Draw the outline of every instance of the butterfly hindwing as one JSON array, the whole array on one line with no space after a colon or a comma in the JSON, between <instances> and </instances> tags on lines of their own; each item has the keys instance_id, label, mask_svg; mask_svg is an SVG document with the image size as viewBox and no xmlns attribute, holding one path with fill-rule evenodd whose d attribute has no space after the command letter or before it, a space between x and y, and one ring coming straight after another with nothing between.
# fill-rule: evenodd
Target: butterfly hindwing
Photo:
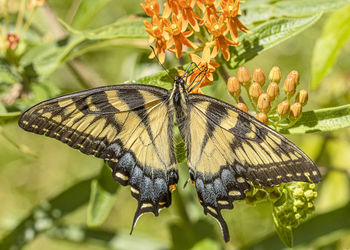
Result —
<instances>
[{"instance_id":1,"label":"butterfly hindwing","mask_svg":"<svg viewBox=\"0 0 350 250\"><path fill-rule=\"evenodd\" d=\"M19 120L19 125L25 130L55 138L84 153L105 159L113 170L113 177L123 185L130 185L132 194L138 201L138 208L135 215L133 227L140 216L146 212L152 212L157 216L160 209L169 206L171 202L171 191L177 182L177 176L176 161L173 146L173 112L169 107L166 90L152 86L142 85L116 85L112 86L93 89L79 92L52 99L38 104L25 112Z\"/></svg>"},{"instance_id":2,"label":"butterfly hindwing","mask_svg":"<svg viewBox=\"0 0 350 250\"><path fill-rule=\"evenodd\" d=\"M321 176L315 164L296 146L284 137L251 116L226 103L204 95L192 94L189 98L189 107L187 125L181 127L187 131L182 131L182 135L184 135L188 151L187 158L191 178L197 190L198 196L206 214L208 213L218 220L223 232L225 241L229 240L228 228L219 210L233 208L232 201L246 198L244 192L250 188L249 183L260 185L269 186L291 181L319 182Z\"/></svg>"}]
</instances>

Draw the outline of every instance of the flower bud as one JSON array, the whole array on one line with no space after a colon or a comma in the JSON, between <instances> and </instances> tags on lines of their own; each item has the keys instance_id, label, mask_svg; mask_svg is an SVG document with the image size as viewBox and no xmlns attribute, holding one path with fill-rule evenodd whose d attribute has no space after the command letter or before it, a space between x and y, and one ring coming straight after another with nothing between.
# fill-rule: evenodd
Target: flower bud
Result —
<instances>
[{"instance_id":1,"label":"flower bud","mask_svg":"<svg viewBox=\"0 0 350 250\"><path fill-rule=\"evenodd\" d=\"M275 82L271 82L268 86L267 90L267 94L270 96L271 100L273 100L279 96L279 87L277 83Z\"/></svg>"},{"instance_id":2,"label":"flower bud","mask_svg":"<svg viewBox=\"0 0 350 250\"><path fill-rule=\"evenodd\" d=\"M246 105L243 103L241 102L237 104L236 107L237 108L247 113L248 113L248 109Z\"/></svg>"},{"instance_id":3,"label":"flower bud","mask_svg":"<svg viewBox=\"0 0 350 250\"><path fill-rule=\"evenodd\" d=\"M228 91L233 97L238 98L241 92L241 87L239 82L237 78L233 76L230 76L227 82L227 87Z\"/></svg>"},{"instance_id":4,"label":"flower bud","mask_svg":"<svg viewBox=\"0 0 350 250\"><path fill-rule=\"evenodd\" d=\"M268 118L266 114L264 113L260 113L256 116L256 120L257 119L262 122L266 124L268 123Z\"/></svg>"},{"instance_id":5,"label":"flower bud","mask_svg":"<svg viewBox=\"0 0 350 250\"><path fill-rule=\"evenodd\" d=\"M308 91L304 89L303 89L299 91L296 96L296 102L297 102L303 105L303 106L306 105L306 104L308 100Z\"/></svg>"},{"instance_id":6,"label":"flower bud","mask_svg":"<svg viewBox=\"0 0 350 250\"><path fill-rule=\"evenodd\" d=\"M260 68L256 68L253 73L253 82L256 82L259 83L262 87L265 83L266 77L264 71Z\"/></svg>"},{"instance_id":7,"label":"flower bud","mask_svg":"<svg viewBox=\"0 0 350 250\"><path fill-rule=\"evenodd\" d=\"M278 85L282 77L282 74L280 68L278 66L274 66L271 70L269 74L269 78L271 82L276 82Z\"/></svg>"},{"instance_id":8,"label":"flower bud","mask_svg":"<svg viewBox=\"0 0 350 250\"><path fill-rule=\"evenodd\" d=\"M299 207L303 207L304 203L303 201L299 200L295 200L293 204L295 205L293 206Z\"/></svg>"},{"instance_id":9,"label":"flower bud","mask_svg":"<svg viewBox=\"0 0 350 250\"><path fill-rule=\"evenodd\" d=\"M242 66L238 69L237 74L239 82L245 86L249 86L251 82L251 76L249 72L246 68Z\"/></svg>"},{"instance_id":10,"label":"flower bud","mask_svg":"<svg viewBox=\"0 0 350 250\"><path fill-rule=\"evenodd\" d=\"M313 192L315 191L310 190L306 190L304 193L305 196L307 200L313 199L314 197Z\"/></svg>"},{"instance_id":11,"label":"flower bud","mask_svg":"<svg viewBox=\"0 0 350 250\"><path fill-rule=\"evenodd\" d=\"M293 77L287 77L284 82L283 87L284 92L285 92L287 96L288 94L288 97L292 97L295 93L296 89L296 85L295 81Z\"/></svg>"},{"instance_id":12,"label":"flower bud","mask_svg":"<svg viewBox=\"0 0 350 250\"><path fill-rule=\"evenodd\" d=\"M299 84L299 72L295 70L291 71L288 75L287 78L290 77L292 77L294 79L296 86Z\"/></svg>"},{"instance_id":13,"label":"flower bud","mask_svg":"<svg viewBox=\"0 0 350 250\"><path fill-rule=\"evenodd\" d=\"M314 206L312 202L308 202L307 206L308 204L308 208L312 208Z\"/></svg>"},{"instance_id":14,"label":"flower bud","mask_svg":"<svg viewBox=\"0 0 350 250\"><path fill-rule=\"evenodd\" d=\"M258 83L254 82L253 83L250 87L249 90L249 95L255 100L257 100L262 93L262 88Z\"/></svg>"},{"instance_id":15,"label":"flower bud","mask_svg":"<svg viewBox=\"0 0 350 250\"><path fill-rule=\"evenodd\" d=\"M293 192L293 194L295 197L299 197L303 196L304 193L302 188L295 188Z\"/></svg>"},{"instance_id":16,"label":"flower bud","mask_svg":"<svg viewBox=\"0 0 350 250\"><path fill-rule=\"evenodd\" d=\"M264 113L268 113L271 107L271 105L270 96L268 94L264 93L263 93L259 96L258 100L257 105L260 111Z\"/></svg>"},{"instance_id":17,"label":"flower bud","mask_svg":"<svg viewBox=\"0 0 350 250\"><path fill-rule=\"evenodd\" d=\"M289 114L290 106L289 102L286 100L284 101L283 101L278 105L277 110L278 114L283 117L284 116L288 114Z\"/></svg>"},{"instance_id":18,"label":"flower bud","mask_svg":"<svg viewBox=\"0 0 350 250\"><path fill-rule=\"evenodd\" d=\"M295 219L299 220L301 217L302 216L298 213L295 214Z\"/></svg>"},{"instance_id":19,"label":"flower bud","mask_svg":"<svg viewBox=\"0 0 350 250\"><path fill-rule=\"evenodd\" d=\"M302 111L302 105L299 103L293 103L290 108L290 112L289 117L290 118L293 120L297 119L301 115Z\"/></svg>"}]
</instances>

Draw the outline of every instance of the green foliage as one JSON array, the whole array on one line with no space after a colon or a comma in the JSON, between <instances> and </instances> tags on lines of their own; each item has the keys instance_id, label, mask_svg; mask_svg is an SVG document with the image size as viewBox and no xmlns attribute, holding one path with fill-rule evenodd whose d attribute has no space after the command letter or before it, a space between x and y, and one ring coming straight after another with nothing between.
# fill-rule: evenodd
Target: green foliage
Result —
<instances>
[{"instance_id":1,"label":"green foliage","mask_svg":"<svg viewBox=\"0 0 350 250\"><path fill-rule=\"evenodd\" d=\"M242 40L241 45L236 48L232 49L234 55L231 60L229 66L232 68L236 68L242 65L253 58L266 50L275 46L287 39L295 35L304 30L316 22L321 16L321 14L317 14L309 17L291 18L287 18L273 19L253 29L253 34L244 34L241 36Z\"/></svg>"},{"instance_id":2,"label":"green foliage","mask_svg":"<svg viewBox=\"0 0 350 250\"><path fill-rule=\"evenodd\" d=\"M303 112L302 117L290 128L286 129L282 129L278 132L289 134L299 134L321 132L325 132L350 127L350 105L345 105L341 106Z\"/></svg>"},{"instance_id":3,"label":"green foliage","mask_svg":"<svg viewBox=\"0 0 350 250\"><path fill-rule=\"evenodd\" d=\"M346 7L333 13L328 19L325 24L323 30L322 36L318 39L314 49L312 61L312 77L311 88L315 89L323 78L334 65L335 61L338 56L341 49L345 44L348 40L350 36L350 29L349 25L350 19L350 7Z\"/></svg>"},{"instance_id":4,"label":"green foliage","mask_svg":"<svg viewBox=\"0 0 350 250\"><path fill-rule=\"evenodd\" d=\"M110 72L110 77L117 77L116 82L150 84L168 89L172 88L172 79L177 73L178 61L168 56L169 73L152 68L147 56L150 52L147 41L148 36L143 23L147 18L137 16L141 11L137 1L84 0L80 1L62 1L61 8L51 1L53 11L66 13L53 21L45 19L54 13L50 9L40 10L33 24L21 39L19 46L15 51L0 52L0 150L0 179L7 186L6 173L11 170L8 165L21 167L11 182L11 193L17 193L34 207L22 218L16 217L17 225L3 230L0 249L18 249L32 246L42 233L51 239L84 244L116 249L223 249L223 244L216 226L202 215L202 210L194 199L195 195L190 188L174 192L174 204L178 209L162 212L159 218L144 217L145 226L139 225L141 235L128 236L123 226L124 220L130 223L135 207L130 195L126 196L113 179L108 166L104 164L99 173L90 173L90 177L85 179L80 177L71 185L49 199L41 196L39 201L31 201L32 191L24 191L33 184L25 184L27 178L33 183L40 171L40 155L47 153L35 136L22 134L15 125L16 119L22 111L41 101L75 89L82 89L90 84L71 86L70 81L84 82L84 75L72 64L78 62L91 66L91 71ZM309 53L312 45L305 47L301 35L324 29L313 50L311 65L312 89L318 87L326 75L337 65L336 60L341 50L345 51L350 33L349 25L350 17L349 0L330 1L326 0L287 0L283 1L249 0L241 5L243 16L239 19L252 30L253 34L239 34L240 45L232 48L230 62L220 61L223 67L234 69L249 62L253 64L260 58L264 58L268 66L278 63L270 60L272 54L281 58L281 64L289 60L285 55L290 51L282 51L289 38L301 47L301 51L292 53ZM349 229L350 206L347 202L343 207L334 207L329 211L319 210L310 220L304 221L314 208L314 197L308 196L315 188L305 184L294 183L272 188L253 187L247 194L246 204L257 206L254 213L238 204L234 212L230 211L229 227L239 225L242 234L236 230L227 248L262 249L279 249L283 247L280 238L287 247L309 244L336 231L343 232ZM343 94L342 106L328 107L323 106L333 100L316 100L320 93L315 91L310 99L315 109L303 112L302 116L292 127L280 129L279 133L292 134L314 133L322 144L317 154L310 150L317 164L323 167L323 172L339 171L345 175L349 184L349 170L330 165L335 161L329 147L329 137L337 143L350 135L348 130L337 131L350 126L350 95ZM227 98L222 77L218 72L215 84L208 88L208 93L218 98ZM273 217L267 226L260 228L265 217L264 211L271 215L271 208L256 203L267 200L273 205ZM49 168L53 174L43 177L51 182L61 170L59 166L49 167L52 163L45 162L44 168ZM176 141L178 162L185 162L184 142ZM123 3L134 11L114 18L114 8L121 8ZM125 79L114 75L116 69L128 72L135 68L135 73ZM36 162L28 177L22 173L32 162ZM303 67L311 62L293 61L294 67ZM109 24L103 21L106 13L113 17L113 22ZM15 26L16 13L10 12L11 25ZM242 225L248 223L255 225L257 229L245 229ZM301 140L306 149L315 147L306 141ZM329 11L334 11L326 16L324 26L319 21ZM55 24L65 31L59 37ZM14 88L19 82L23 88L17 93ZM57 152L57 159L65 154L60 148ZM271 233L272 219L277 233ZM342 88L340 92L349 93L348 88ZM336 242L342 242L342 237L336 236ZM241 216L251 221L238 221ZM75 168L85 168L77 162ZM297 188L302 189L302 195L298 195ZM77 218L73 216L81 213L85 214ZM5 24L1 15L0 25ZM108 58L113 58L113 64L109 63ZM180 171L187 167L181 164ZM7 215L0 210L0 216ZM189 178L185 174L182 179ZM31 140L33 148L29 146ZM328 132L323 134L315 132Z\"/></svg>"},{"instance_id":5,"label":"green foliage","mask_svg":"<svg viewBox=\"0 0 350 250\"><path fill-rule=\"evenodd\" d=\"M116 186L109 167L105 163L102 167L101 172L99 177L91 182L91 191L89 204L88 209L87 224L90 226L97 226L101 225L108 216L115 202L115 195L117 190L119 186Z\"/></svg>"}]
</instances>

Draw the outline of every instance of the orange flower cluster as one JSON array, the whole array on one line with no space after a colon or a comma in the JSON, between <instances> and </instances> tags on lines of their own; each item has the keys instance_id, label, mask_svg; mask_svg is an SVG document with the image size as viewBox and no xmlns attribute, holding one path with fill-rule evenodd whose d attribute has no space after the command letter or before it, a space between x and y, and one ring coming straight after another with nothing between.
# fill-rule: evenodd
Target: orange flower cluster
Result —
<instances>
[{"instance_id":1,"label":"orange flower cluster","mask_svg":"<svg viewBox=\"0 0 350 250\"><path fill-rule=\"evenodd\" d=\"M157 0L146 0L141 5L146 14L152 18L152 22L144 21L146 31L150 34L150 43L155 42L155 52L162 64L165 59L165 51L167 50L175 54L179 58L185 53L190 55L191 59L199 68L204 67L208 69L200 85L204 86L212 83L213 78L212 73L219 64L211 61L217 56L220 50L225 60L230 60L229 46L238 46L238 28L246 33L251 32L239 21L238 17L241 13L239 8L240 0L167 0L164 4L164 9L162 15L160 15L160 7ZM188 80L192 83L200 71L193 73ZM192 50L185 52L183 50L184 46ZM195 93L199 91L200 86L193 90ZM150 58L155 57L154 52L151 53ZM202 57L197 56L202 51ZM231 40L227 37L229 33Z\"/></svg>"}]
</instances>

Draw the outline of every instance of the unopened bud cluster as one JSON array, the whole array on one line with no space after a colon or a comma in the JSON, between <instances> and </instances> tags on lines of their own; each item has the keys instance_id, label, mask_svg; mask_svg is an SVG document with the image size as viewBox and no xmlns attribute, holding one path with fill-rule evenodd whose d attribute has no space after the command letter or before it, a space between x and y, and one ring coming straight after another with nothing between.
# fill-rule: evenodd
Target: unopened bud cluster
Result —
<instances>
[{"instance_id":1,"label":"unopened bud cluster","mask_svg":"<svg viewBox=\"0 0 350 250\"><path fill-rule=\"evenodd\" d=\"M261 186L251 185L251 188L244 194L246 195L245 202L250 205L255 205L256 202L268 200L274 201L278 200L281 196L280 186L274 186L270 187L266 186Z\"/></svg>"},{"instance_id":2,"label":"unopened bud cluster","mask_svg":"<svg viewBox=\"0 0 350 250\"><path fill-rule=\"evenodd\" d=\"M282 84L282 89L285 97L277 104L277 100L280 95L280 88L279 84L282 83L282 74L280 69L278 66L274 66L270 71L267 78L263 70L260 68L256 68L251 76L251 74L246 67L240 67L237 72L237 77L233 76L229 77L227 84L228 91L235 99L237 103L236 107L248 113L248 106L241 96L242 88L245 88L248 94L251 105L257 113L256 118L266 124L269 122L269 117L275 113L277 113L280 121L288 118L290 123L294 122L302 115L302 107L308 102L308 92L303 89L297 92L297 87L299 84L299 71L294 70L289 73ZM296 100L292 104L291 100L294 95ZM268 77L268 83L265 82Z\"/></svg>"},{"instance_id":3,"label":"unopened bud cluster","mask_svg":"<svg viewBox=\"0 0 350 250\"><path fill-rule=\"evenodd\" d=\"M293 182L284 184L281 198L274 203L273 212L274 217L278 220L278 224L287 227L291 227L295 228L310 214L314 211L314 201L318 194L315 190L315 184L313 184L302 182Z\"/></svg>"}]
</instances>

